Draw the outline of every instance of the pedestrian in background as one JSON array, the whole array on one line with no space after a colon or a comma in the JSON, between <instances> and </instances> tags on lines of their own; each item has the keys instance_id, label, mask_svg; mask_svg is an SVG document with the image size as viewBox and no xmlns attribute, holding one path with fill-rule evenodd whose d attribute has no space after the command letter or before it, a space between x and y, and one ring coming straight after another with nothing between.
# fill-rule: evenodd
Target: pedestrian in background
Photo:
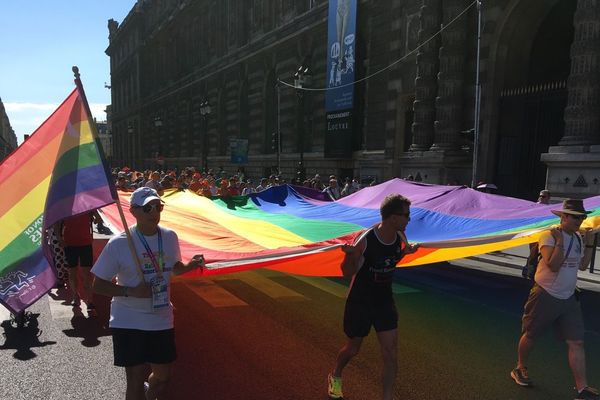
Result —
<instances>
[{"instance_id":1,"label":"pedestrian in background","mask_svg":"<svg viewBox=\"0 0 600 400\"><path fill-rule=\"evenodd\" d=\"M94 218L94 212L86 212L63 220L59 230L60 234L60 240L64 247L67 267L69 269L68 276L69 286L72 297L71 303L74 308L80 308L82 298L86 304L88 316L93 317L97 316L96 308L93 301L93 293L91 285L92 279L90 271L93 264L93 230L92 225ZM83 287L79 284L81 279Z\"/></svg>"},{"instance_id":2,"label":"pedestrian in background","mask_svg":"<svg viewBox=\"0 0 600 400\"><path fill-rule=\"evenodd\" d=\"M549 191L544 189L539 192L539 194L537 202L539 204L546 204L544 205L550 204L550 193Z\"/></svg>"}]
</instances>

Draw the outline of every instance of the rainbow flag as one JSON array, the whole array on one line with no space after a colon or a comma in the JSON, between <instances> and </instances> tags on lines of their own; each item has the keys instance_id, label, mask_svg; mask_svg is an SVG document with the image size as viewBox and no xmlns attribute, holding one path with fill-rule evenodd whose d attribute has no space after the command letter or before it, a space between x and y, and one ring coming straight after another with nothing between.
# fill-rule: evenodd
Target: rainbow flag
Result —
<instances>
[{"instance_id":1,"label":"rainbow flag","mask_svg":"<svg viewBox=\"0 0 600 400\"><path fill-rule=\"evenodd\" d=\"M558 223L560 219L550 211L561 208L561 204L543 205L519 199L483 193L461 186L430 185L394 179L376 186L365 188L356 193L335 202L320 201L290 186L279 186L248 196L209 199L188 191L166 191L163 197L165 207L161 217L161 224L175 230L179 236L183 257L189 259L195 254L204 254L208 264L207 274L220 274L261 267L297 274L323 276L339 276L343 253L340 248L344 243L352 243L359 234L380 221L379 207L385 196L394 193L402 194L411 200L411 219L406 232L409 241L422 244L417 252L400 260L399 268L434 263L496 251L536 241L543 231ZM581 227L600 229L600 195L584 200L585 208L592 211ZM119 215L116 206L112 205L103 209L113 225L120 227ZM128 209L129 194L124 193L119 197L123 208ZM127 215L129 225L136 223L131 215Z\"/></svg>"},{"instance_id":2,"label":"rainbow flag","mask_svg":"<svg viewBox=\"0 0 600 400\"><path fill-rule=\"evenodd\" d=\"M62 219L113 203L116 196L108 178L102 154L93 132L93 123L82 89L76 88L49 118L16 150L0 164L0 191L2 198L0 205L0 302L13 312L22 311L54 287L57 280L47 245L45 232L51 226Z\"/></svg>"}]
</instances>

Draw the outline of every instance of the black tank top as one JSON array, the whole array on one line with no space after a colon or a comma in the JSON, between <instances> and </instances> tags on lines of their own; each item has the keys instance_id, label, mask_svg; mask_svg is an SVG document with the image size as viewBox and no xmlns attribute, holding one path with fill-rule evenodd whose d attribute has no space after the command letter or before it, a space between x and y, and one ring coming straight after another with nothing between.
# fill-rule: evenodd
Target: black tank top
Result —
<instances>
[{"instance_id":1,"label":"black tank top","mask_svg":"<svg viewBox=\"0 0 600 400\"><path fill-rule=\"evenodd\" d=\"M390 244L382 243L375 233L373 228L366 234L366 248L363 254L364 262L362 266L353 279L347 300L373 303L393 301L392 292L392 279L396 264L402 257L402 241L398 233L394 242Z\"/></svg>"}]
</instances>

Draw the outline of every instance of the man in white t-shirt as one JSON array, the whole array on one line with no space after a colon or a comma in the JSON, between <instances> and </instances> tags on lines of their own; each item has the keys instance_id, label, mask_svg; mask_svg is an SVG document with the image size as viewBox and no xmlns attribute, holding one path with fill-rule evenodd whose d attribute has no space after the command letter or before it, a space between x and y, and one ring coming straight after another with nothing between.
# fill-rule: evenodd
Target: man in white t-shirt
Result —
<instances>
[{"instance_id":1,"label":"man in white t-shirt","mask_svg":"<svg viewBox=\"0 0 600 400\"><path fill-rule=\"evenodd\" d=\"M587 270L594 250L594 234L588 228L582 236L578 232L583 221L590 212L585 210L582 200L567 199L563 203L563 209L551 211L560 217L560 225L541 235L538 244L542 257L535 273L535 284L531 290L524 311L522 322L522 334L518 347L518 360L516 368L512 370L510 375L517 384L528 387L533 385L527 370L528 359L536 339L554 325L560 339L567 343L569 365L574 375L577 393L575 399L598 399L598 390L587 385L584 344L584 327L581 309L576 293L577 274L579 270Z\"/></svg>"},{"instance_id":2,"label":"man in white t-shirt","mask_svg":"<svg viewBox=\"0 0 600 400\"><path fill-rule=\"evenodd\" d=\"M136 219L136 225L130 229L130 238L124 232L114 237L109 241L91 270L95 276L93 288L96 293L112 297L109 325L113 331L114 365L125 367L127 384L126 400L155 399L164 391L171 375L171 366L176 357L173 316L173 309L170 299L170 274L178 275L205 266L202 255L194 256L188 264L182 264L178 239L176 232L159 226L163 204L157 192L150 187L140 187L131 194L130 211ZM150 364L151 373L147 377L147 364ZM135 254L131 252L130 240L135 248Z\"/></svg>"}]
</instances>

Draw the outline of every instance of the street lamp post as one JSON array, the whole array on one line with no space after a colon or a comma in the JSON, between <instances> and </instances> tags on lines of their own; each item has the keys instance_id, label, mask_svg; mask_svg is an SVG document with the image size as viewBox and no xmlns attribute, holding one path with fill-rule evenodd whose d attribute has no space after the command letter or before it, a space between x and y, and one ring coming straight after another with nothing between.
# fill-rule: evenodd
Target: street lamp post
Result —
<instances>
[{"instance_id":1,"label":"street lamp post","mask_svg":"<svg viewBox=\"0 0 600 400\"><path fill-rule=\"evenodd\" d=\"M304 169L305 171L304 162L304 136L306 132L307 125L306 121L307 115L306 105L308 104L307 98L308 92L302 90L306 85L310 85L312 77L308 66L304 65L300 65L294 75L294 85L299 101L299 107L301 115L302 129L298 129L299 135L300 158L298 176L302 180L304 180Z\"/></svg>"},{"instance_id":2,"label":"street lamp post","mask_svg":"<svg viewBox=\"0 0 600 400\"><path fill-rule=\"evenodd\" d=\"M162 127L163 126L163 122L160 116L156 116L154 119L154 126L156 127L157 131L158 150L156 153L156 158L155 162L160 167L157 169L162 169L163 163L164 165L164 160L162 152L161 126Z\"/></svg>"},{"instance_id":3,"label":"street lamp post","mask_svg":"<svg viewBox=\"0 0 600 400\"><path fill-rule=\"evenodd\" d=\"M281 168L280 164L281 160L281 127L280 123L281 103L281 82L278 77L275 83L276 95L277 95L276 102L276 119L277 117L276 126L276 131L271 133L272 139L272 150L276 151L277 160L276 171L278 176L281 172Z\"/></svg>"},{"instance_id":4,"label":"street lamp post","mask_svg":"<svg viewBox=\"0 0 600 400\"><path fill-rule=\"evenodd\" d=\"M479 155L480 137L480 124L481 102L480 68L480 54L481 42L482 20L482 5L481 1L477 1L477 10L478 14L477 25L477 38L476 71L475 94L474 126L473 162L471 186L474 190L476 186L478 177L478 170L477 172Z\"/></svg>"},{"instance_id":5,"label":"street lamp post","mask_svg":"<svg viewBox=\"0 0 600 400\"><path fill-rule=\"evenodd\" d=\"M133 162L135 151L135 140L134 135L135 131L134 126L130 123L128 123L127 130L128 135L127 139L126 154L128 155L128 159L127 164L133 166Z\"/></svg>"},{"instance_id":6,"label":"street lamp post","mask_svg":"<svg viewBox=\"0 0 600 400\"><path fill-rule=\"evenodd\" d=\"M208 159L207 161L208 153L208 128L207 119L211 112L211 108L208 100L205 100L200 103L200 114L202 119L203 125L203 143L202 147L203 161L203 168L205 173L209 172L208 171Z\"/></svg>"}]
</instances>

